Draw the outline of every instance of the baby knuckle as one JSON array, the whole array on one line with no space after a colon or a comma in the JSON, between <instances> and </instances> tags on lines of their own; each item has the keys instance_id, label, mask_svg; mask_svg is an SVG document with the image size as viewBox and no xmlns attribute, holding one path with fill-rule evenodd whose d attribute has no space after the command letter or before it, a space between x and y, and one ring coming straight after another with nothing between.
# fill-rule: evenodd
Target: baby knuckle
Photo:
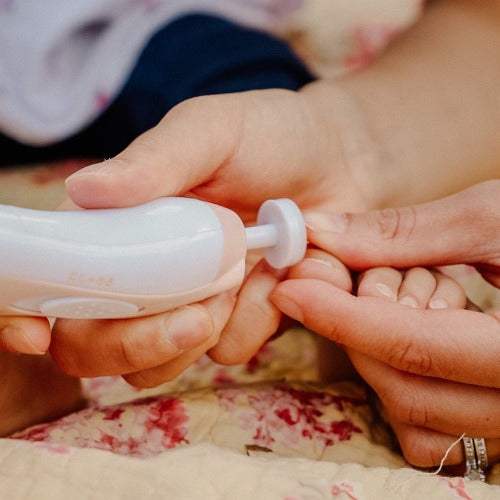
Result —
<instances>
[{"instance_id":1,"label":"baby knuckle","mask_svg":"<svg viewBox=\"0 0 500 500\"><path fill-rule=\"evenodd\" d=\"M270 302L267 294L260 289L253 288L248 290L245 296L245 300L247 311L249 317L259 318L260 322L267 324L271 321L274 322L279 314L272 304Z\"/></svg>"}]
</instances>

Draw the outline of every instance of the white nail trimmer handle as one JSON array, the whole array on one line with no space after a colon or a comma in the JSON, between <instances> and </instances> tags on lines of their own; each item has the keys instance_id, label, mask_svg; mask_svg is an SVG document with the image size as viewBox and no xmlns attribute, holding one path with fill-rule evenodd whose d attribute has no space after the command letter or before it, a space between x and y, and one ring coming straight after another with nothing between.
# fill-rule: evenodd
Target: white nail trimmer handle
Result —
<instances>
[{"instance_id":1,"label":"white nail trimmer handle","mask_svg":"<svg viewBox=\"0 0 500 500\"><path fill-rule=\"evenodd\" d=\"M269 200L263 204L259 212L257 226L246 228L235 212L222 207L190 198L163 198L140 206L127 208L67 211L43 211L0 205L0 315L26 315L71 318L118 318L150 315L201 300L241 284L244 276L246 248L264 248L265 257L273 267L280 268L292 265L303 258L306 247L305 226L299 208L289 199Z\"/></svg>"}]
</instances>

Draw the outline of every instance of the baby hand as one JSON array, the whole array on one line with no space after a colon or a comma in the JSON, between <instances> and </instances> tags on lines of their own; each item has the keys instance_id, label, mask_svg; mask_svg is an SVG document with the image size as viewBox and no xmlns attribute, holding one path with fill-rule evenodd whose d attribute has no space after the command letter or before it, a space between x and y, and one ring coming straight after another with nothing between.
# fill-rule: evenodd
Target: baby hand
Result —
<instances>
[{"instance_id":1,"label":"baby hand","mask_svg":"<svg viewBox=\"0 0 500 500\"><path fill-rule=\"evenodd\" d=\"M411 464L424 467L438 465L450 445L463 433L467 435L484 435L492 462L500 457L499 418L484 418L499 403L497 359L498 355L498 321L495 316L478 312L476 307L467 303L463 289L454 280L439 272L418 267L403 271L382 267L366 271L359 276L357 297L339 290L309 271L278 285L272 295L272 300L283 311L324 336L343 345L355 369L379 397L386 417L397 437L404 455ZM451 465L464 462L461 447L454 447L444 464Z\"/></svg>"},{"instance_id":2,"label":"baby hand","mask_svg":"<svg viewBox=\"0 0 500 500\"><path fill-rule=\"evenodd\" d=\"M416 267L403 271L388 267L378 267L366 271L359 275L357 293L358 297L371 297L384 299L418 309L443 309L448 308L461 309L466 307L467 299L462 286L452 278L439 271L420 267Z\"/></svg>"}]
</instances>

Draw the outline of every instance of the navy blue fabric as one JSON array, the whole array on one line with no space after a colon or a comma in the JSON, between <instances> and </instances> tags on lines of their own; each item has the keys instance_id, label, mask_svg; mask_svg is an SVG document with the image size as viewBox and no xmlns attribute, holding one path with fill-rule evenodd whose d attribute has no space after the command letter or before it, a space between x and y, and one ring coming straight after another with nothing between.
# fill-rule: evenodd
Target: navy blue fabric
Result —
<instances>
[{"instance_id":1,"label":"navy blue fabric","mask_svg":"<svg viewBox=\"0 0 500 500\"><path fill-rule=\"evenodd\" d=\"M0 134L0 164L12 164L79 156L103 158L112 156L120 151L141 133L155 125L174 105L188 98L196 96L258 89L277 88L296 90L313 80L313 76L284 42L263 32L247 29L222 19L204 14L193 14L176 19L156 33L148 43L120 94L105 112L91 125L76 135L57 144L45 147L34 147L23 145Z\"/></svg>"}]
</instances>

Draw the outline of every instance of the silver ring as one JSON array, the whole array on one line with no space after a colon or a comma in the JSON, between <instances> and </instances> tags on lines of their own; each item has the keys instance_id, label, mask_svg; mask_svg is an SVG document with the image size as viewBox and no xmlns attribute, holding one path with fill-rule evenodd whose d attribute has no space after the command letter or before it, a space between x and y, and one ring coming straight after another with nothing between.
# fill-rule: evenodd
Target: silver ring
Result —
<instances>
[{"instance_id":1,"label":"silver ring","mask_svg":"<svg viewBox=\"0 0 500 500\"><path fill-rule=\"evenodd\" d=\"M485 440L482 438L474 438L464 437L463 442L465 457L465 464L466 468L464 478L468 480L478 480L485 481L485 471L488 466L488 461Z\"/></svg>"},{"instance_id":2,"label":"silver ring","mask_svg":"<svg viewBox=\"0 0 500 500\"><path fill-rule=\"evenodd\" d=\"M486 445L484 438L474 438L474 446L476 454L476 459L478 464L478 468L484 471L488 468L488 461Z\"/></svg>"}]
</instances>

